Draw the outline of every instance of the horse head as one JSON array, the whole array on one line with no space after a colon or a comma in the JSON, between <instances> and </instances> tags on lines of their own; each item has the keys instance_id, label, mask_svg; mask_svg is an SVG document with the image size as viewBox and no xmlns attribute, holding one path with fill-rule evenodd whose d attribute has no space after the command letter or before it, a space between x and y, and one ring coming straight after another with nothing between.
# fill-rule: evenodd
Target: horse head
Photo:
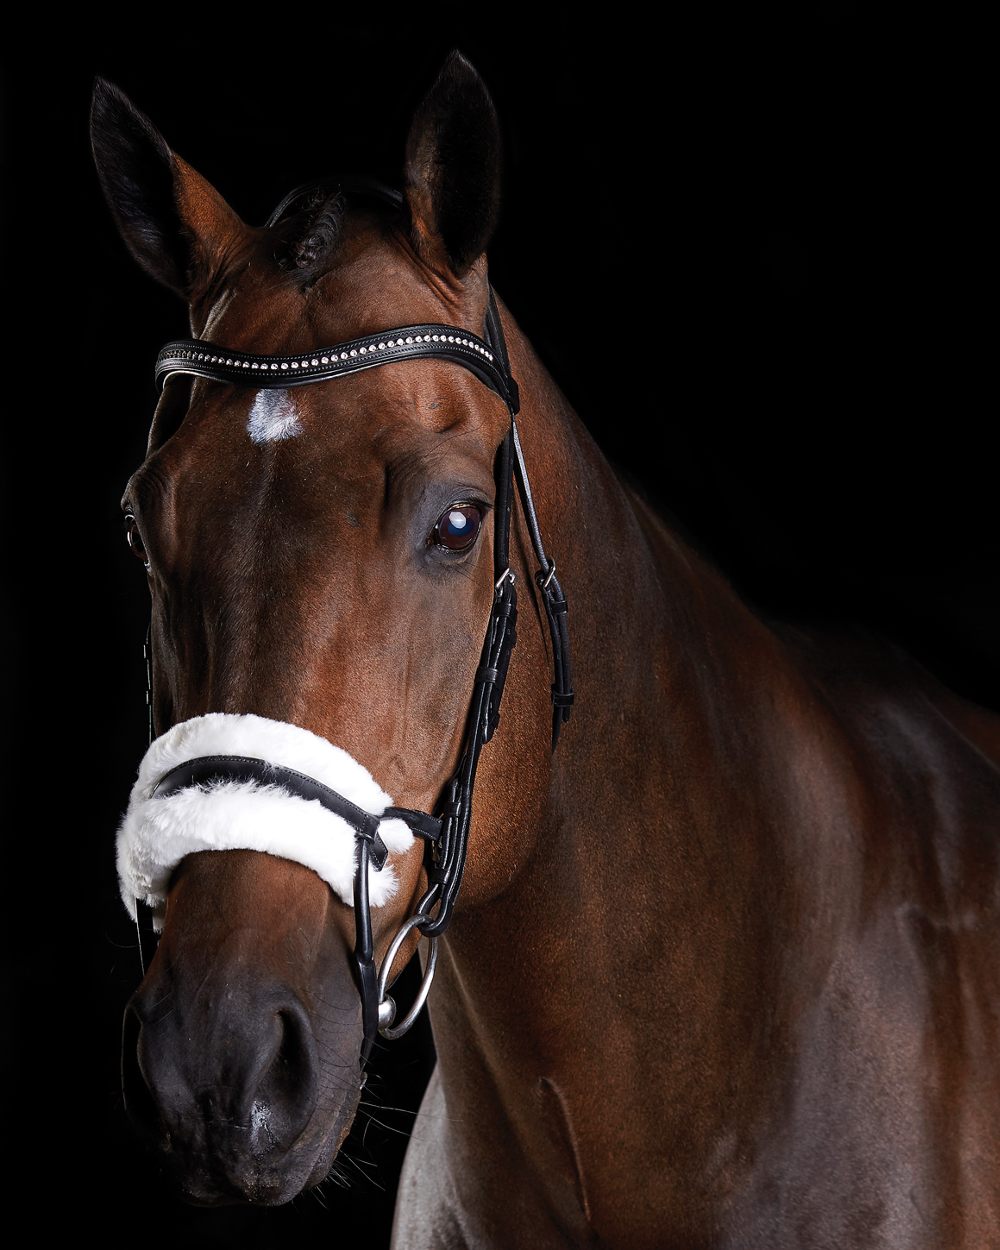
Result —
<instances>
[{"instance_id":1,"label":"horse head","mask_svg":"<svg viewBox=\"0 0 1000 1250\"><path fill-rule=\"evenodd\" d=\"M114 85L98 79L92 102L92 145L102 188L126 243L139 265L187 302L193 341L227 347L200 369L175 352L157 402L145 459L127 483L123 501L129 543L147 571L151 596L151 713L158 736L145 760L119 838L122 878L159 905L160 944L126 1012L122 1073L129 1110L168 1157L191 1201L281 1203L327 1175L354 1117L362 1085L372 985L359 995L359 968L383 967L383 990L415 951L422 926L405 927L434 886L435 860L411 818L434 810L465 755L471 690L488 700L500 666L483 651L504 579L495 576L501 459L510 452L511 400L453 361L466 347L485 366L491 299L485 253L499 214L500 142L496 113L480 76L460 54L452 53L413 118L406 144L404 188L398 202L327 183L305 189L259 228L247 224ZM547 754L548 736L536 685L515 681L504 705L525 727L485 771L486 795L501 785L505 820L528 822L544 791L528 761ZM325 369L320 345L362 342L343 356L385 349L385 329L401 324L468 328L451 358L403 346L388 368L361 368L309 386L291 368ZM339 815L294 787L311 781L361 812L345 843ZM230 761L233 775L182 773L192 758ZM359 957L358 888L372 927ZM544 643L533 638L527 653L532 664L545 663ZM231 761L260 759L266 771L248 775ZM475 835L487 844L499 836L488 818ZM173 857L150 865L168 843Z\"/></svg>"}]
</instances>

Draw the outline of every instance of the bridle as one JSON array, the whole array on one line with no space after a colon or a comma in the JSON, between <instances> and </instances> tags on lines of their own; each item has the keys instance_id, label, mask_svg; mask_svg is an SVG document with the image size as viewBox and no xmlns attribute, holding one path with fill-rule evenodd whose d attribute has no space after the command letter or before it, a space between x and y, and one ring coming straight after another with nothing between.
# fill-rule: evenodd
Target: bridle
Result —
<instances>
[{"instance_id":1,"label":"bridle","mask_svg":"<svg viewBox=\"0 0 1000 1250\"><path fill-rule=\"evenodd\" d=\"M556 563L545 553L515 419L519 409L519 392L513 377L493 289L490 285L483 337L453 325L435 323L400 326L296 355L257 355L199 339L172 340L161 349L155 362L155 378L160 389L172 374L187 374L259 389L281 389L323 381L401 360L427 357L447 360L469 369L506 402L511 424L496 454L492 606L470 702L458 766L439 797L436 814L392 806L375 817L314 778L261 759L218 755L187 760L161 776L154 792L161 797L184 788L222 781L252 781L280 786L296 797L315 800L344 819L355 832L357 855L353 889L355 920L354 968L362 1003L362 1066L367 1061L377 1033L392 1040L409 1030L427 998L436 965L438 939L449 925L464 872L476 774L481 750L498 727L500 704L516 634L517 592L509 561L510 519L516 484L539 568L535 574L550 628L554 673L551 694L553 710L551 745L553 752L573 702L566 600L556 575ZM379 821L388 817L402 818L423 841L428 888L389 946L380 973L376 973L368 884L369 867L381 871L388 852L378 832ZM396 1023L396 1003L386 991L392 963L405 939L415 928L431 942L419 994L404 1019ZM401 210L404 198L399 191L371 179L346 178L305 183L284 198L264 224L274 227L305 194L319 188L375 197ZM151 741L152 737L151 656L148 633L145 651ZM138 920L141 958L150 931L148 917Z\"/></svg>"}]
</instances>

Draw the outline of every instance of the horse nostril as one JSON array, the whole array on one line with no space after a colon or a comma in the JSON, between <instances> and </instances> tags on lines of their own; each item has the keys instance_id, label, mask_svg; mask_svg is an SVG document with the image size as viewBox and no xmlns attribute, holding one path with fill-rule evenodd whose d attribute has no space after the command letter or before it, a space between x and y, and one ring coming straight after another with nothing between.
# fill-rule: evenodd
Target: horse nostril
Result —
<instances>
[{"instance_id":1,"label":"horse nostril","mask_svg":"<svg viewBox=\"0 0 1000 1250\"><path fill-rule=\"evenodd\" d=\"M150 995L137 992L125 1012L122 1036L122 1090L128 1120L147 1143L178 1156L227 1140L234 1151L261 1159L289 1149L308 1124L318 1097L316 1045L308 1013L296 997L280 986L270 993L219 1000L208 1013L149 1010ZM152 997L154 1004L166 1001L162 986Z\"/></svg>"},{"instance_id":2,"label":"horse nostril","mask_svg":"<svg viewBox=\"0 0 1000 1250\"><path fill-rule=\"evenodd\" d=\"M305 1125L316 1102L316 1077L315 1044L308 1017L300 1004L292 1002L279 1009L275 1018L279 1032L270 1062L262 1073L254 1095L251 1121L255 1128L267 1124L267 1137L288 1140L297 1135Z\"/></svg>"},{"instance_id":3,"label":"horse nostril","mask_svg":"<svg viewBox=\"0 0 1000 1250\"><path fill-rule=\"evenodd\" d=\"M302 1023L293 1011L283 1010L278 1013L278 1018L282 1028L282 1040L269 1075L272 1081L287 1088L298 1083L299 1075L304 1068L308 1066L309 1057Z\"/></svg>"}]
</instances>

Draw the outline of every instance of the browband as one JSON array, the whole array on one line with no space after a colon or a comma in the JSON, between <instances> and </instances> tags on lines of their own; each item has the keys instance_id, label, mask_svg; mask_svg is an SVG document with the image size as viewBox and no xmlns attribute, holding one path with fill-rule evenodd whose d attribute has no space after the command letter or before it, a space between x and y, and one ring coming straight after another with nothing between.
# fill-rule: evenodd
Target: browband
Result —
<instances>
[{"instance_id":1,"label":"browband","mask_svg":"<svg viewBox=\"0 0 1000 1250\"><path fill-rule=\"evenodd\" d=\"M297 355L262 355L226 348L198 339L172 340L162 348L155 363L155 378L160 387L171 373L184 373L266 389L283 389L312 382L318 382L400 360L435 357L464 365L502 398L514 416L520 408L516 381L498 364L496 356L485 341L470 332L437 322L398 327L385 333L369 335Z\"/></svg>"}]
</instances>

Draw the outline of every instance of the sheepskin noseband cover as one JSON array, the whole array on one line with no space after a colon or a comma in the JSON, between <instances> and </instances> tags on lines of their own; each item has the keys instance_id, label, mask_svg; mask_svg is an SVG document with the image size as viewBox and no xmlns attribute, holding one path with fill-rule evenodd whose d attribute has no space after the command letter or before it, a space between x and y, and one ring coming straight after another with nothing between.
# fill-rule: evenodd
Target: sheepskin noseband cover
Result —
<instances>
[{"instance_id":1,"label":"sheepskin noseband cover","mask_svg":"<svg viewBox=\"0 0 1000 1250\"><path fill-rule=\"evenodd\" d=\"M346 751L302 727L249 714L210 713L178 723L152 743L144 757L117 835L117 864L121 895L126 908L135 919L137 898L154 910L153 928L160 931L169 880L174 869L188 853L206 850L251 849L296 861L314 870L344 902L351 906L357 854L355 832L342 818L315 801L304 799L275 784L221 779L158 796L152 792L163 775L177 765L197 757L223 755L251 756L305 773L335 790L372 815L379 815L393 803L362 764ZM394 896L398 882L389 858L380 872L369 867L369 896L371 906L382 905ZM378 831L391 856L409 850L415 838L409 826L399 818L381 821Z\"/></svg>"}]
</instances>

